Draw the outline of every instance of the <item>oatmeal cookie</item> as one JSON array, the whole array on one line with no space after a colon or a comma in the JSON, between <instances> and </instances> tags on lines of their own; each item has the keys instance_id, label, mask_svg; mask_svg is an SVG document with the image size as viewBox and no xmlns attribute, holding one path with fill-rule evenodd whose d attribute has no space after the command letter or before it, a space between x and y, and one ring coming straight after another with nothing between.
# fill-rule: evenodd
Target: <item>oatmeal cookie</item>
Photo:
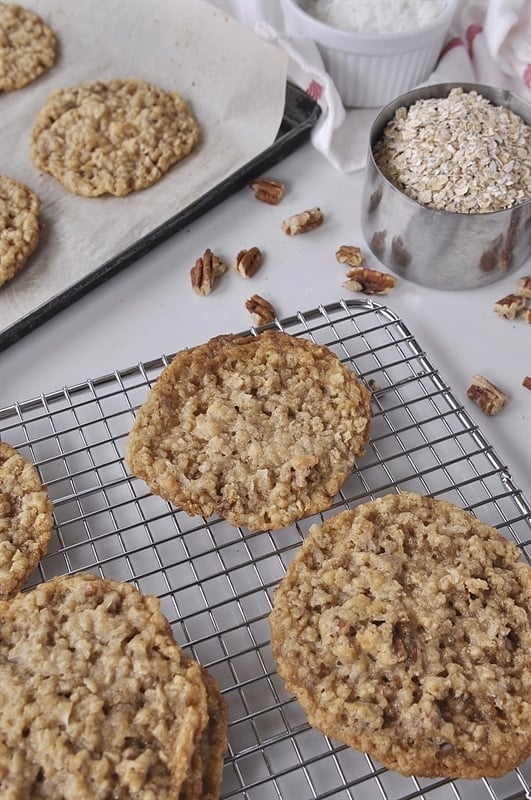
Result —
<instances>
[{"instance_id":1,"label":"oatmeal cookie","mask_svg":"<svg viewBox=\"0 0 531 800\"><path fill-rule=\"evenodd\" d=\"M256 336L219 336L195 348L179 352L160 376L138 413L126 446L126 461L132 473L146 482L152 491L192 514L210 515L217 513L234 525L247 525L250 530L284 527L305 516L328 508L368 441L370 425L370 393L327 347L271 329Z\"/></svg>"},{"instance_id":2,"label":"oatmeal cookie","mask_svg":"<svg viewBox=\"0 0 531 800\"><path fill-rule=\"evenodd\" d=\"M179 800L219 800L220 789L224 763L224 757L227 747L228 709L217 683L205 668L201 668L202 679L205 687L207 699L208 721L207 725L198 737L192 758L190 771L186 780L181 789Z\"/></svg>"},{"instance_id":3,"label":"oatmeal cookie","mask_svg":"<svg viewBox=\"0 0 531 800\"><path fill-rule=\"evenodd\" d=\"M54 33L37 14L17 4L0 3L0 91L8 92L22 88L46 72L53 66L56 56L56 38Z\"/></svg>"},{"instance_id":4,"label":"oatmeal cookie","mask_svg":"<svg viewBox=\"0 0 531 800\"><path fill-rule=\"evenodd\" d=\"M270 620L273 654L282 679L301 704L311 725L345 744L368 753L399 773L429 777L473 778L502 776L531 754L531 676L529 657L531 650L531 568L519 560L519 549L493 528L448 502L408 492L379 498L329 518L321 525L314 525L274 595Z\"/></svg>"},{"instance_id":5,"label":"oatmeal cookie","mask_svg":"<svg viewBox=\"0 0 531 800\"><path fill-rule=\"evenodd\" d=\"M12 278L25 264L38 245L40 230L39 216L41 203L39 197L28 187L8 177L0 175L0 287Z\"/></svg>"},{"instance_id":6,"label":"oatmeal cookie","mask_svg":"<svg viewBox=\"0 0 531 800\"><path fill-rule=\"evenodd\" d=\"M30 146L32 160L38 168L50 174L73 194L94 197L108 193L119 197L153 185L175 164L192 152L199 140L199 127L191 111L178 93L166 91L145 81L133 79L114 79L109 81L84 84L56 90L41 109L32 130Z\"/></svg>"},{"instance_id":7,"label":"oatmeal cookie","mask_svg":"<svg viewBox=\"0 0 531 800\"><path fill-rule=\"evenodd\" d=\"M200 667L194 660L184 659L155 597L141 595L132 585L81 573L74 576L61 576L0 604L0 789L1 797L30 797L34 800L100 800L111 797L151 800L176 800L190 768L193 747L199 730L207 724L207 701Z\"/></svg>"},{"instance_id":8,"label":"oatmeal cookie","mask_svg":"<svg viewBox=\"0 0 531 800\"><path fill-rule=\"evenodd\" d=\"M0 441L0 599L6 599L16 594L30 575L46 551L53 527L52 503L46 489L42 484L37 469L9 444Z\"/></svg>"}]
</instances>

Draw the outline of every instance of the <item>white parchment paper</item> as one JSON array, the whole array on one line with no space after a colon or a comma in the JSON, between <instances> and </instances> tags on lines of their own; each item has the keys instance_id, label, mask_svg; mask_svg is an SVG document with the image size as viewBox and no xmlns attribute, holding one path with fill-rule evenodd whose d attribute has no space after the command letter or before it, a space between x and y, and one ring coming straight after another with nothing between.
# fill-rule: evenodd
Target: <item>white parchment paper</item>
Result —
<instances>
[{"instance_id":1,"label":"white parchment paper","mask_svg":"<svg viewBox=\"0 0 531 800\"><path fill-rule=\"evenodd\" d=\"M193 202L273 143L283 117L288 59L280 49L260 39L221 10L201 0L32 0L31 6L54 30L60 43L57 63L47 74L21 90L0 95L0 172L31 187L41 197L43 233L37 250L20 273L0 289L0 331L5 330L68 288ZM39 172L29 157L29 137L37 112L56 88L117 77L145 79L169 91L178 91L190 105L201 127L201 146L152 187L123 197L82 198L70 194L50 176Z\"/></svg>"}]
</instances>

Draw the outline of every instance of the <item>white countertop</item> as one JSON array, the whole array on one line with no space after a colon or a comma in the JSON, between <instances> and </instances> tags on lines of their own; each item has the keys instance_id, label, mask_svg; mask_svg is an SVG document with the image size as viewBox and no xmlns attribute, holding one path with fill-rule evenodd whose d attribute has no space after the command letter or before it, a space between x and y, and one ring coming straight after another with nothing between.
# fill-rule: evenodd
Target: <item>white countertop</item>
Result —
<instances>
[{"instance_id":1,"label":"white countertop","mask_svg":"<svg viewBox=\"0 0 531 800\"><path fill-rule=\"evenodd\" d=\"M0 354L0 407L22 401L194 345L216 334L245 330L252 323L243 303L255 292L272 302L280 319L355 295L342 288L346 269L336 261L335 252L344 243L363 247L369 266L380 266L364 244L359 221L363 173L339 174L309 143L270 170L267 174L285 182L287 189L281 204L275 207L258 202L247 187L14 344ZM441 375L476 422L517 485L531 502L531 392L522 386L523 377L531 374L531 327L521 320L509 321L494 314L493 302L514 290L517 277L531 273L530 261L494 284L478 289L454 292L427 289L400 278L395 289L385 297L375 298L402 318ZM231 270L220 279L211 295L201 298L192 291L189 273L197 257L208 247L230 262L239 250L256 245L264 251L264 265L255 277L247 281ZM481 373L511 396L508 405L498 416L488 418L465 396L473 373ZM318 205L327 217L321 227L306 234L288 238L279 227L284 217Z\"/></svg>"}]
</instances>

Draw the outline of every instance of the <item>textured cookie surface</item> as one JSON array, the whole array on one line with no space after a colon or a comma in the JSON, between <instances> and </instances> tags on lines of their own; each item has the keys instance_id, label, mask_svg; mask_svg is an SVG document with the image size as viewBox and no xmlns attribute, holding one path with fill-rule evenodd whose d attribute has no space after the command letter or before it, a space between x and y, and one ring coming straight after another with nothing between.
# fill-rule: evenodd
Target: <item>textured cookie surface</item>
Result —
<instances>
[{"instance_id":1,"label":"textured cookie surface","mask_svg":"<svg viewBox=\"0 0 531 800\"><path fill-rule=\"evenodd\" d=\"M36 468L8 443L0 442L0 599L6 599L17 593L32 572L45 552L53 529L52 503L46 489L42 484Z\"/></svg>"},{"instance_id":2,"label":"textured cookie surface","mask_svg":"<svg viewBox=\"0 0 531 800\"><path fill-rule=\"evenodd\" d=\"M0 3L0 91L11 91L22 88L50 69L55 62L56 52L56 38L53 32L37 14L17 4Z\"/></svg>"},{"instance_id":3,"label":"textured cookie surface","mask_svg":"<svg viewBox=\"0 0 531 800\"><path fill-rule=\"evenodd\" d=\"M199 141L198 124L184 100L175 92L168 92L145 81L132 79L114 79L109 81L86 84L55 90L39 113L31 133L30 155L38 168L50 174L72 193L92 197L108 193L119 197L152 186L175 164L191 152Z\"/></svg>"},{"instance_id":4,"label":"textured cookie surface","mask_svg":"<svg viewBox=\"0 0 531 800\"><path fill-rule=\"evenodd\" d=\"M206 694L198 663L184 659L155 597L144 596L128 584L105 580L86 573L53 579L0 605L0 795L4 797L30 797L34 800L103 800L111 797L140 800L176 800L190 768L194 742L207 721Z\"/></svg>"},{"instance_id":5,"label":"textured cookie surface","mask_svg":"<svg viewBox=\"0 0 531 800\"><path fill-rule=\"evenodd\" d=\"M407 775L474 778L503 775L531 754L531 624L531 568L518 560L519 550L494 529L450 503L410 493L383 497L331 517L319 526L313 526L274 595L270 619L273 655L287 688L296 695L313 727L355 748L369 753L389 767Z\"/></svg>"},{"instance_id":6,"label":"textured cookie surface","mask_svg":"<svg viewBox=\"0 0 531 800\"><path fill-rule=\"evenodd\" d=\"M368 441L370 425L370 395L351 370L344 366L328 348L278 331L268 331L256 336L221 336L192 349L178 353L162 373L139 411L126 446L126 460L132 472L145 481L153 492L185 509L189 514L219 514L235 525L246 525L252 530L283 527L302 517L328 507Z\"/></svg>"},{"instance_id":7,"label":"textured cookie surface","mask_svg":"<svg viewBox=\"0 0 531 800\"><path fill-rule=\"evenodd\" d=\"M6 176L0 176L0 286L13 277L24 265L37 246L40 232L39 215L41 205L38 196L28 187Z\"/></svg>"},{"instance_id":8,"label":"textured cookie surface","mask_svg":"<svg viewBox=\"0 0 531 800\"><path fill-rule=\"evenodd\" d=\"M188 776L181 789L179 800L219 800L225 753L227 749L228 733L228 708L217 683L206 669L201 668L202 679L205 687L207 699L208 723L197 739Z\"/></svg>"}]
</instances>

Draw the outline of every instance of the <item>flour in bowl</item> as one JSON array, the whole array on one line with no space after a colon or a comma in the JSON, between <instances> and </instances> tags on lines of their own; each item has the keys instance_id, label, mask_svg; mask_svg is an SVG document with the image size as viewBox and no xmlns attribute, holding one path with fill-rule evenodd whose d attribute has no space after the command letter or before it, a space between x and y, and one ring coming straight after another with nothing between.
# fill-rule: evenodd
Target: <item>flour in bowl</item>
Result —
<instances>
[{"instance_id":1,"label":"flour in bowl","mask_svg":"<svg viewBox=\"0 0 531 800\"><path fill-rule=\"evenodd\" d=\"M303 0L301 6L308 13L323 22L344 31L366 33L395 33L415 30L430 23L443 12L447 4L445 0L371 0L367 2L359 2L359 0Z\"/></svg>"}]
</instances>

